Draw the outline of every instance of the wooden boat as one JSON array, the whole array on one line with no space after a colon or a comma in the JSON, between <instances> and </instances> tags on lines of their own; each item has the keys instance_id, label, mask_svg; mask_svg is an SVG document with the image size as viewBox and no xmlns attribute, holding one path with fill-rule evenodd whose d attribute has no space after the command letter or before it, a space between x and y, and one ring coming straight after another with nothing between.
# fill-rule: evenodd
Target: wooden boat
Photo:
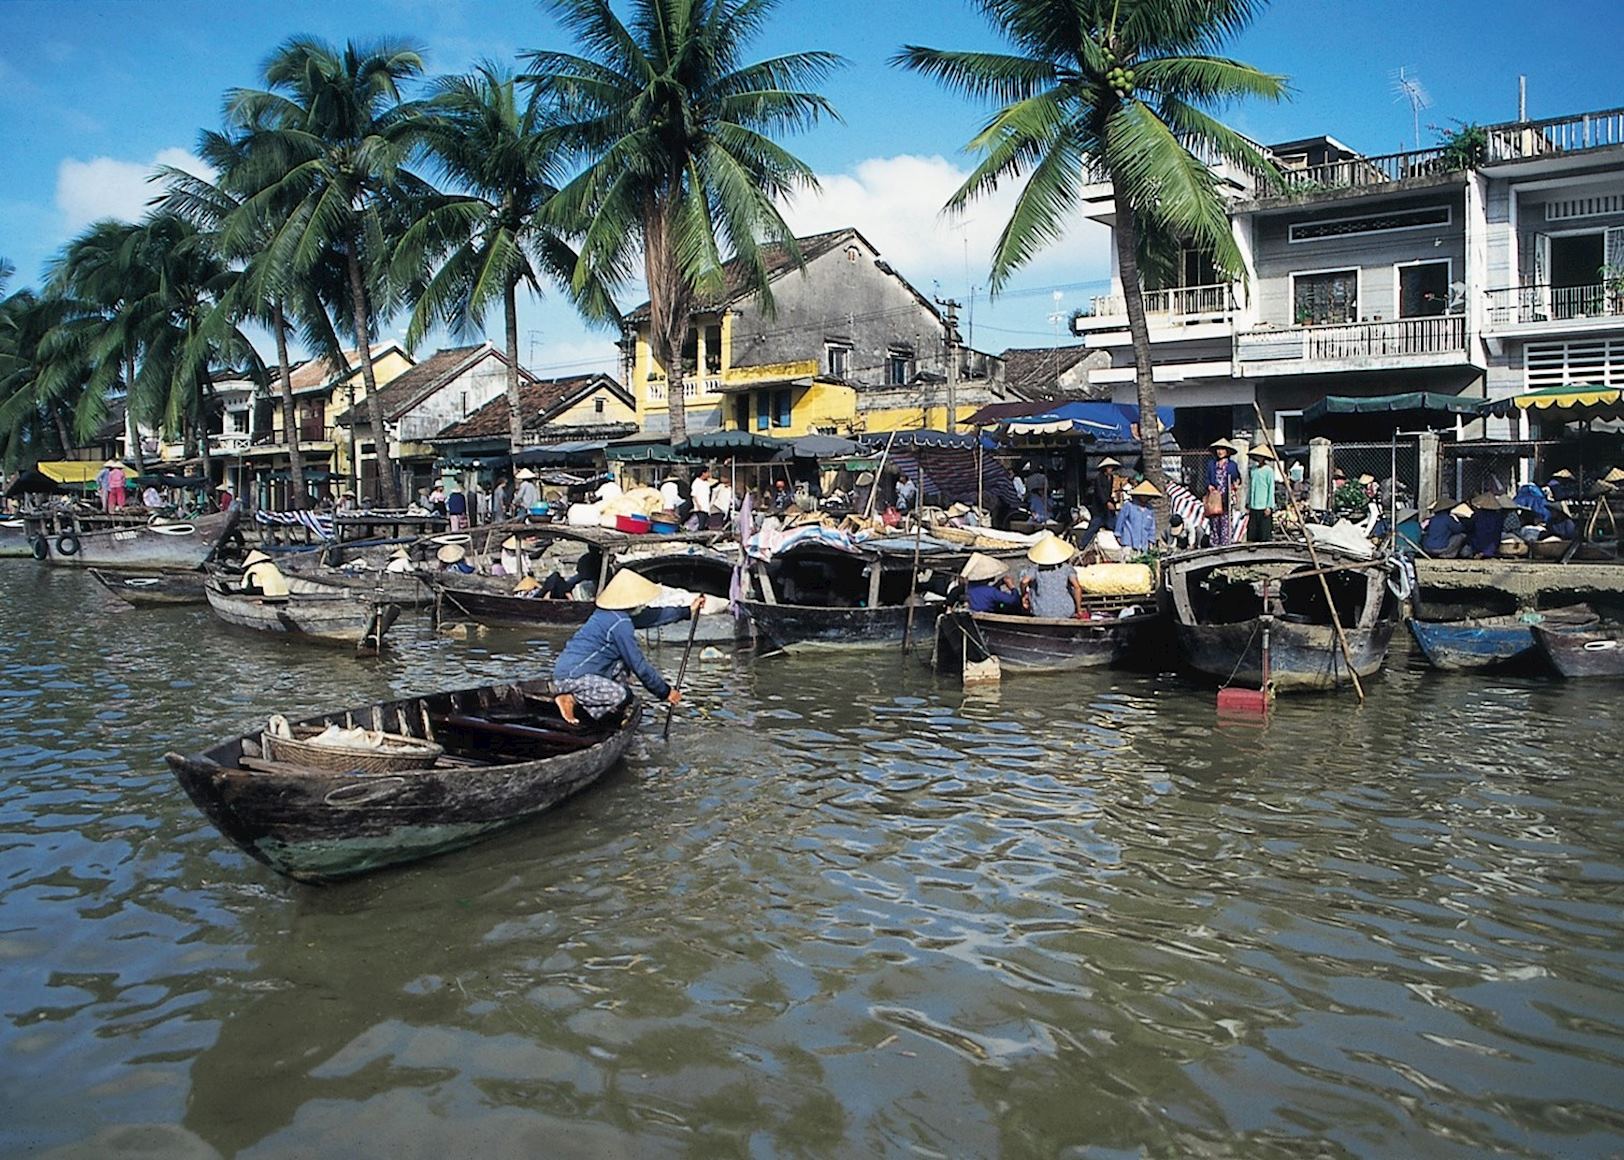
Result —
<instances>
[{"instance_id":1,"label":"wooden boat","mask_svg":"<svg viewBox=\"0 0 1624 1160\"><path fill-rule=\"evenodd\" d=\"M1413 637L1430 665L1442 671L1473 671L1505 667L1538 660L1540 654L1531 631L1535 624L1544 623L1554 626L1579 626L1597 623L1595 611L1582 607L1539 613L1470 618L1448 621L1436 621L1412 617L1407 621Z\"/></svg>"},{"instance_id":2,"label":"wooden boat","mask_svg":"<svg viewBox=\"0 0 1624 1160\"><path fill-rule=\"evenodd\" d=\"M376 602L352 590L329 587L294 576L285 577L290 593L285 597L269 597L241 591L239 579L219 568L211 569L205 584L205 595L212 610L222 621L239 627L314 641L351 645L361 652L375 652L381 648L384 635L400 614L398 605Z\"/></svg>"},{"instance_id":3,"label":"wooden boat","mask_svg":"<svg viewBox=\"0 0 1624 1160\"><path fill-rule=\"evenodd\" d=\"M336 541L326 547L278 554L274 557L280 570L286 575L299 577L331 587L350 589L368 597L406 607L425 607L433 603L433 593L410 572L390 572L387 567L396 549L404 545L413 552L417 541L390 541L379 543L340 543Z\"/></svg>"},{"instance_id":4,"label":"wooden boat","mask_svg":"<svg viewBox=\"0 0 1624 1160\"><path fill-rule=\"evenodd\" d=\"M81 530L85 527L75 518L72 528L49 539L46 561L54 565L144 572L167 571L188 571L200 568L222 542L235 530L241 513L235 509L183 521L149 522L103 530Z\"/></svg>"},{"instance_id":5,"label":"wooden boat","mask_svg":"<svg viewBox=\"0 0 1624 1160\"><path fill-rule=\"evenodd\" d=\"M1352 682L1314 564L1304 544L1283 541L1270 543L1242 543L1172 556L1162 562L1166 594L1181 658L1191 668L1218 679L1257 686L1262 680L1261 647L1263 616L1270 615L1272 684L1280 692L1326 690ZM1388 563L1384 558L1360 556L1328 545L1316 545L1321 568L1336 569L1325 576L1344 629L1355 672L1363 679L1381 668L1397 622L1398 600L1387 584Z\"/></svg>"},{"instance_id":6,"label":"wooden boat","mask_svg":"<svg viewBox=\"0 0 1624 1160\"><path fill-rule=\"evenodd\" d=\"M166 761L193 802L226 838L272 869L303 882L324 883L464 847L496 831L532 817L595 783L625 755L643 710L635 698L621 720L582 727L566 726L552 704L547 681L498 684L402 699L310 717L293 727L360 726L433 741L444 753L427 768L379 774L314 768L264 761L260 731L233 738L194 756L166 753Z\"/></svg>"},{"instance_id":7,"label":"wooden boat","mask_svg":"<svg viewBox=\"0 0 1624 1160\"><path fill-rule=\"evenodd\" d=\"M912 603L911 639L928 643L934 638L938 619L946 609L945 591L969 555L970 549L936 544L919 553L920 582L915 580L913 539L898 537L892 541L868 542L846 547L823 541L808 541L772 555L771 560L753 559L748 574L748 593L737 603L748 615L757 638L783 649L811 646L878 647L901 644L910 631L909 607Z\"/></svg>"},{"instance_id":8,"label":"wooden boat","mask_svg":"<svg viewBox=\"0 0 1624 1160\"><path fill-rule=\"evenodd\" d=\"M943 615L938 625L939 664L962 665L963 660L979 661L993 655L1004 670L1058 672L1119 664L1129 657L1142 632L1159 620L1159 613L1152 604L1147 610L1123 616L1102 615L1088 620L1039 618L1025 615L979 612L958 609Z\"/></svg>"},{"instance_id":9,"label":"wooden boat","mask_svg":"<svg viewBox=\"0 0 1624 1160\"><path fill-rule=\"evenodd\" d=\"M1541 654L1562 677L1571 679L1609 677L1624 677L1624 626L1598 623L1591 625L1568 625L1540 624L1532 626L1532 636Z\"/></svg>"},{"instance_id":10,"label":"wooden boat","mask_svg":"<svg viewBox=\"0 0 1624 1160\"><path fill-rule=\"evenodd\" d=\"M107 572L97 568L91 568L86 571L107 591L124 602L139 607L149 606L206 603L205 576L202 572L183 572L142 574L119 572Z\"/></svg>"}]
</instances>

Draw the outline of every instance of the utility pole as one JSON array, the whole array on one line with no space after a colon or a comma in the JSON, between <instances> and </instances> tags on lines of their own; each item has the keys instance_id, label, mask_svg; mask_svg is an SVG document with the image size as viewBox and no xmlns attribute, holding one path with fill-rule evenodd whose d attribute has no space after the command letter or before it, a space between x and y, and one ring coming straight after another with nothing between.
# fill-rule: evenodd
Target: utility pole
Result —
<instances>
[{"instance_id":1,"label":"utility pole","mask_svg":"<svg viewBox=\"0 0 1624 1160\"><path fill-rule=\"evenodd\" d=\"M960 304L952 299L936 299L937 303L944 308L946 327L947 360L946 373L946 397L947 421L943 428L949 433L955 433L957 424L958 350L957 331L957 314Z\"/></svg>"}]
</instances>

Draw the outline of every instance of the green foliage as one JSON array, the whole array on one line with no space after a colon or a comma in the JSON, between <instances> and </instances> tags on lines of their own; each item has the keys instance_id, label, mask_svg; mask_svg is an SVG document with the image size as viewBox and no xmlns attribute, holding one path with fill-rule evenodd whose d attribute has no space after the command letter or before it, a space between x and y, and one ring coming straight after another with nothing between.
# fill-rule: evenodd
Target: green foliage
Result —
<instances>
[{"instance_id":1,"label":"green foliage","mask_svg":"<svg viewBox=\"0 0 1624 1160\"><path fill-rule=\"evenodd\" d=\"M1438 143L1442 150L1444 164L1451 171L1475 169L1488 159L1488 132L1483 126L1457 120L1453 129L1441 130Z\"/></svg>"},{"instance_id":2,"label":"green foliage","mask_svg":"<svg viewBox=\"0 0 1624 1160\"><path fill-rule=\"evenodd\" d=\"M581 47L580 55L541 49L520 54L531 70L523 79L547 113L568 156L585 164L548 204L547 221L568 232L581 231L571 286L580 295L594 278L611 287L628 283L640 256L650 297L651 335L656 361L671 371L672 439L685 435L679 359L694 303L721 295L729 256L770 310L762 243L777 241L798 257L794 240L776 205L794 192L817 185L811 169L775 142L774 135L810 127L835 112L814 87L842 62L835 54L807 51L745 64L741 53L763 30L776 0L632 0L624 24L604 0L549 0L548 7Z\"/></svg>"}]
</instances>

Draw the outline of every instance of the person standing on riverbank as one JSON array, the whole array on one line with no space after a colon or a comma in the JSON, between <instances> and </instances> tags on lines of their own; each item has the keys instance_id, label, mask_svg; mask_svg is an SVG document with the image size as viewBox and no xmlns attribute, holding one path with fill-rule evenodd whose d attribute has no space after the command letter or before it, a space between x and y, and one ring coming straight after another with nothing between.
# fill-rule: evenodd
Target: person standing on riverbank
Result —
<instances>
[{"instance_id":1,"label":"person standing on riverbank","mask_svg":"<svg viewBox=\"0 0 1624 1160\"><path fill-rule=\"evenodd\" d=\"M1238 465L1232 459L1236 446L1226 439L1219 439L1210 445L1215 457L1207 465L1205 475L1206 492L1203 503L1203 513L1209 524L1209 539L1213 547L1228 545L1232 537L1231 511L1240 480Z\"/></svg>"}]
</instances>

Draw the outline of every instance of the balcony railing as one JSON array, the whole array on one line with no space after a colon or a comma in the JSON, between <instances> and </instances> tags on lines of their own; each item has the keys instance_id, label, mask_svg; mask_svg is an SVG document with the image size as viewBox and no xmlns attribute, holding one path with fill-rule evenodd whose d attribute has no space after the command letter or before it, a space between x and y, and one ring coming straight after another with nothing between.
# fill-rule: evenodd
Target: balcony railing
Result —
<instances>
[{"instance_id":1,"label":"balcony railing","mask_svg":"<svg viewBox=\"0 0 1624 1160\"><path fill-rule=\"evenodd\" d=\"M1624 145L1624 107L1529 122L1511 122L1488 127L1487 160L1493 162L1539 157Z\"/></svg>"},{"instance_id":2,"label":"balcony railing","mask_svg":"<svg viewBox=\"0 0 1624 1160\"><path fill-rule=\"evenodd\" d=\"M1226 318L1232 315L1236 308L1232 287L1228 283L1144 291L1143 298L1146 315L1159 319ZM1126 299L1122 294L1093 297L1091 316L1097 318L1126 317Z\"/></svg>"},{"instance_id":3,"label":"balcony railing","mask_svg":"<svg viewBox=\"0 0 1624 1160\"><path fill-rule=\"evenodd\" d=\"M226 432L224 433L210 433L209 438L210 451L229 454L242 452L250 446L250 435L246 432Z\"/></svg>"},{"instance_id":4,"label":"balcony railing","mask_svg":"<svg viewBox=\"0 0 1624 1160\"><path fill-rule=\"evenodd\" d=\"M720 389L721 381L719 377L690 378L683 383L683 395L685 402L691 401L703 394L716 394ZM648 402L663 404L668 401L668 384L664 378L649 379L646 385Z\"/></svg>"},{"instance_id":5,"label":"balcony railing","mask_svg":"<svg viewBox=\"0 0 1624 1160\"><path fill-rule=\"evenodd\" d=\"M1600 284L1580 286L1556 287L1543 283L1488 290L1488 324L1498 326L1592 319L1616 319L1624 316L1624 288Z\"/></svg>"},{"instance_id":6,"label":"balcony railing","mask_svg":"<svg viewBox=\"0 0 1624 1160\"><path fill-rule=\"evenodd\" d=\"M1466 320L1464 315L1443 315L1389 321L1327 324L1257 331L1235 336L1235 361L1242 362L1293 360L1314 363L1343 362L1395 357L1443 355L1463 352L1466 344Z\"/></svg>"},{"instance_id":7,"label":"balcony railing","mask_svg":"<svg viewBox=\"0 0 1624 1160\"><path fill-rule=\"evenodd\" d=\"M295 429L300 443L329 442L339 442L338 428L318 425L301 424ZM257 447L286 446L287 441L282 430L279 426L270 431L257 432L252 438L250 446Z\"/></svg>"},{"instance_id":8,"label":"balcony railing","mask_svg":"<svg viewBox=\"0 0 1624 1160\"><path fill-rule=\"evenodd\" d=\"M1286 191L1293 193L1311 193L1321 190L1357 188L1387 184L1420 177L1438 176L1465 169L1458 156L1439 147L1380 155L1357 157L1283 172L1282 178Z\"/></svg>"}]
</instances>

